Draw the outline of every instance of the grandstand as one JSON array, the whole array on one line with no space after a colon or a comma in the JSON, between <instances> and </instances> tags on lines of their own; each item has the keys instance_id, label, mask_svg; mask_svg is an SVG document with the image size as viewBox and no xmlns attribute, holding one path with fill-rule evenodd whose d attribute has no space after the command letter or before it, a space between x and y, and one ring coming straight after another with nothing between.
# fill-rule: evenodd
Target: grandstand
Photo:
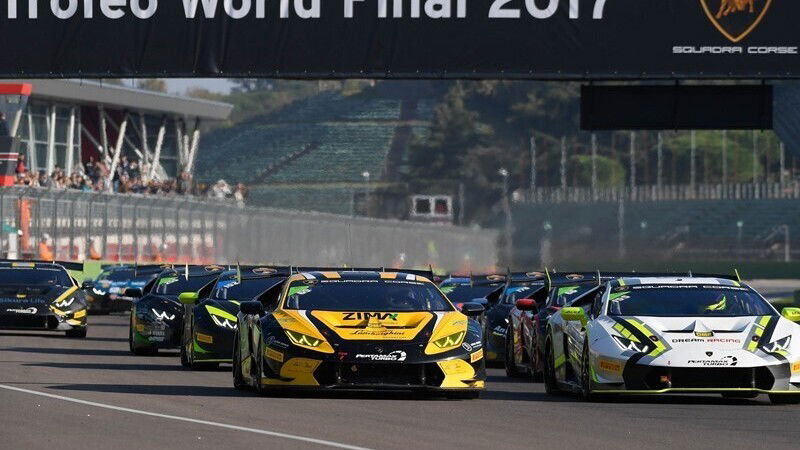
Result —
<instances>
[{"instance_id":1,"label":"grandstand","mask_svg":"<svg viewBox=\"0 0 800 450\"><path fill-rule=\"evenodd\" d=\"M247 184L249 191L249 204L344 214L352 214L357 206L353 204L367 192L394 182L403 168L409 144L428 133L435 102L412 89L398 89L391 92L375 89L348 96L339 91L327 91L293 103L280 110L210 134L205 141L208 150L197 157L197 177L199 181L212 182L220 178Z\"/></svg>"}]
</instances>

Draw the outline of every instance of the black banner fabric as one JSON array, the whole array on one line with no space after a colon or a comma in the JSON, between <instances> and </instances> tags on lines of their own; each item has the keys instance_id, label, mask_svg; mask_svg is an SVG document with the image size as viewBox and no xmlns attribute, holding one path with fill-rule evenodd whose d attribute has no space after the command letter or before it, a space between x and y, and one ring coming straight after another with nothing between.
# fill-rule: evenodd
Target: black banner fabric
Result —
<instances>
[{"instance_id":1,"label":"black banner fabric","mask_svg":"<svg viewBox=\"0 0 800 450\"><path fill-rule=\"evenodd\" d=\"M800 27L800 0L785 0L0 0L0 77L132 77L153 76L329 78L355 77L384 78L525 78L550 79L703 78L795 78L800 76Z\"/></svg>"}]
</instances>

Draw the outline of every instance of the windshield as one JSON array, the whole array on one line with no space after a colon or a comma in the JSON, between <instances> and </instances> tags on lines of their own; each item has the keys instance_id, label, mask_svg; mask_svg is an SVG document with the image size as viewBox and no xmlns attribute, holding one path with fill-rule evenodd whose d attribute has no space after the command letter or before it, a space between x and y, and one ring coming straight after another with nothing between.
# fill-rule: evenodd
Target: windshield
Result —
<instances>
[{"instance_id":1,"label":"windshield","mask_svg":"<svg viewBox=\"0 0 800 450\"><path fill-rule=\"evenodd\" d=\"M552 306L564 306L569 304L577 298L589 291L596 288L597 284L587 284L583 285L563 286L556 287Z\"/></svg>"},{"instance_id":2,"label":"windshield","mask_svg":"<svg viewBox=\"0 0 800 450\"><path fill-rule=\"evenodd\" d=\"M190 277L188 280L183 276L175 275L168 275L159 279L156 284L153 293L161 295L171 295L176 296L184 292L195 292L199 290L214 279L215 275Z\"/></svg>"},{"instance_id":3,"label":"windshield","mask_svg":"<svg viewBox=\"0 0 800 450\"><path fill-rule=\"evenodd\" d=\"M544 287L542 283L526 282L512 284L505 292L504 303L514 304L518 299L527 298L539 290Z\"/></svg>"},{"instance_id":4,"label":"windshield","mask_svg":"<svg viewBox=\"0 0 800 450\"><path fill-rule=\"evenodd\" d=\"M255 279L243 279L241 283L234 279L227 279L218 281L212 293L211 298L219 300L233 300L246 301L251 300L285 280L285 278L259 278Z\"/></svg>"},{"instance_id":5,"label":"windshield","mask_svg":"<svg viewBox=\"0 0 800 450\"><path fill-rule=\"evenodd\" d=\"M723 317L773 315L774 311L761 297L749 289L731 286L705 285L641 285L616 287L609 295L608 315L627 316L706 316Z\"/></svg>"},{"instance_id":6,"label":"windshield","mask_svg":"<svg viewBox=\"0 0 800 450\"><path fill-rule=\"evenodd\" d=\"M71 286L72 284L68 274L64 270L53 268L41 268L37 269L27 268L9 268L0 268L0 285L51 286Z\"/></svg>"},{"instance_id":7,"label":"windshield","mask_svg":"<svg viewBox=\"0 0 800 450\"><path fill-rule=\"evenodd\" d=\"M98 275L98 280L121 281L126 281L131 279L135 276L133 270L115 270L111 271L103 272L99 277Z\"/></svg>"},{"instance_id":8,"label":"windshield","mask_svg":"<svg viewBox=\"0 0 800 450\"><path fill-rule=\"evenodd\" d=\"M293 282L290 286L284 308L290 309L338 311L377 311L396 312L419 311L452 311L453 307L442 295L436 287L428 283L403 280L343 280L307 280Z\"/></svg>"},{"instance_id":9,"label":"windshield","mask_svg":"<svg viewBox=\"0 0 800 450\"><path fill-rule=\"evenodd\" d=\"M481 286L459 285L451 285L449 286L443 286L440 288L447 296L451 301L460 303L463 302L469 302L475 299L482 299L499 288L498 286L487 285Z\"/></svg>"}]
</instances>

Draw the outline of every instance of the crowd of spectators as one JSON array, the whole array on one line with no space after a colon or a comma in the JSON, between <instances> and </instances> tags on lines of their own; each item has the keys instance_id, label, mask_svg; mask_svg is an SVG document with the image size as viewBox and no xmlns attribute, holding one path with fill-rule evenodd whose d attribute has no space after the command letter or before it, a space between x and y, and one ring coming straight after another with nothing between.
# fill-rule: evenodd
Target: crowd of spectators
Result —
<instances>
[{"instance_id":1,"label":"crowd of spectators","mask_svg":"<svg viewBox=\"0 0 800 450\"><path fill-rule=\"evenodd\" d=\"M87 192L109 192L165 196L185 195L218 199L233 199L239 206L244 206L247 194L246 189L242 183L232 185L221 179L210 185L203 183L195 183L191 174L183 171L178 178L159 179L151 176L151 168L149 164L130 159L126 156L121 156L112 177L110 165L104 161L93 158L83 164L79 164L77 170L69 174L57 165L50 175L45 170L33 171L27 170L24 155L20 155L16 169L16 184L20 185L56 189L72 189ZM109 178L111 185L107 185Z\"/></svg>"}]
</instances>

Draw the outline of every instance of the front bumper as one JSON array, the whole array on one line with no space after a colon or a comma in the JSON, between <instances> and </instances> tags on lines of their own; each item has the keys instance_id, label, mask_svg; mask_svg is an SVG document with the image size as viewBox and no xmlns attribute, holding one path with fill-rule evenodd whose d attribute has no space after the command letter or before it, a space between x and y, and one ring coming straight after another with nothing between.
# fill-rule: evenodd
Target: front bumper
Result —
<instances>
[{"instance_id":1,"label":"front bumper","mask_svg":"<svg viewBox=\"0 0 800 450\"><path fill-rule=\"evenodd\" d=\"M333 389L356 390L362 389L444 391L481 391L485 386L485 362L480 351L466 357L426 362L395 362L367 363L363 362L315 359L303 356L293 356L281 351L268 347L265 351L261 385L265 387L275 386L311 389Z\"/></svg>"},{"instance_id":2,"label":"front bumper","mask_svg":"<svg viewBox=\"0 0 800 450\"><path fill-rule=\"evenodd\" d=\"M798 365L786 362L776 364L753 367L691 367L657 366L632 363L626 364L622 374L623 383L597 383L592 387L595 393L639 394L694 393L747 393L770 394L800 394L800 382L792 382L792 367Z\"/></svg>"},{"instance_id":3,"label":"front bumper","mask_svg":"<svg viewBox=\"0 0 800 450\"><path fill-rule=\"evenodd\" d=\"M86 328L87 324L86 319L86 310L84 309L60 315L53 312L45 314L34 315L12 314L0 314L0 329L15 330L58 331L67 331L77 329Z\"/></svg>"},{"instance_id":4,"label":"front bumper","mask_svg":"<svg viewBox=\"0 0 800 450\"><path fill-rule=\"evenodd\" d=\"M167 323L159 321L151 321L137 320L133 325L132 333L136 344L141 347L168 349L179 348L182 330L182 324Z\"/></svg>"},{"instance_id":5,"label":"front bumper","mask_svg":"<svg viewBox=\"0 0 800 450\"><path fill-rule=\"evenodd\" d=\"M234 331L217 327L217 329L196 329L193 338L194 361L209 362L231 363L235 336Z\"/></svg>"}]
</instances>

